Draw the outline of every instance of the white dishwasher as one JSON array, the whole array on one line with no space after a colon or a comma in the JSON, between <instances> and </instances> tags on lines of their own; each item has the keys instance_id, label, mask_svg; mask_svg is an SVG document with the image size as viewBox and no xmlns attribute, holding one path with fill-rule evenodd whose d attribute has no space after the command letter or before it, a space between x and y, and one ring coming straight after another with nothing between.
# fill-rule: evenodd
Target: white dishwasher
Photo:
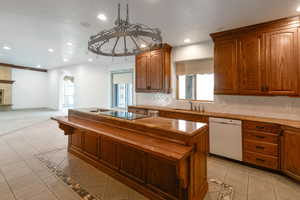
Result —
<instances>
[{"instance_id":1,"label":"white dishwasher","mask_svg":"<svg viewBox=\"0 0 300 200\"><path fill-rule=\"evenodd\" d=\"M239 120L235 120L219 118L214 118L210 117L209 120L209 133L210 149L210 153L233 159L236 160L242 161L242 134L241 121Z\"/></svg>"}]
</instances>

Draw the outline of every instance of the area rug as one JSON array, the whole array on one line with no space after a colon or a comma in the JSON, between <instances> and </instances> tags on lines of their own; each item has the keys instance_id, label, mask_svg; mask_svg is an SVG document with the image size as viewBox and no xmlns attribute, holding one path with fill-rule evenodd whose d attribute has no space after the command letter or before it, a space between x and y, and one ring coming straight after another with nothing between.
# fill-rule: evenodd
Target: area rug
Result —
<instances>
[{"instance_id":1,"label":"area rug","mask_svg":"<svg viewBox=\"0 0 300 200\"><path fill-rule=\"evenodd\" d=\"M108 200L103 198L103 194L101 194L101 190L96 190L93 188L102 188L103 182L101 181L95 181L94 185L90 185L87 181L91 181L91 179L86 181L86 177L78 175L83 174L87 171L92 171L96 169L89 165L85 165L85 167L78 167L85 162L74 156L69 154L65 148L63 149L58 149L51 151L35 155L48 169L80 196L83 200ZM209 187L213 189L208 192L209 200L233 200L233 187L217 179L209 179ZM100 172L93 175L93 179L105 180L103 176L107 176ZM119 200L128 200L123 198Z\"/></svg>"}]
</instances>

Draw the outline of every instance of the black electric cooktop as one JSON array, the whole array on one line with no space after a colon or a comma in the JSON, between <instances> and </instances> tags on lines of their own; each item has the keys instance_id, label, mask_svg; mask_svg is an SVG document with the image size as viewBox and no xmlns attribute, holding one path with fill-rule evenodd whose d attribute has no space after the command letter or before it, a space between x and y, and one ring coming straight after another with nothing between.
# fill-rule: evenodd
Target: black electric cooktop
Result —
<instances>
[{"instance_id":1,"label":"black electric cooktop","mask_svg":"<svg viewBox=\"0 0 300 200\"><path fill-rule=\"evenodd\" d=\"M144 118L148 117L147 115L143 115L130 112L120 111L108 111L104 112L100 112L100 114L107 115L112 117L124 119L128 120L132 120Z\"/></svg>"}]
</instances>

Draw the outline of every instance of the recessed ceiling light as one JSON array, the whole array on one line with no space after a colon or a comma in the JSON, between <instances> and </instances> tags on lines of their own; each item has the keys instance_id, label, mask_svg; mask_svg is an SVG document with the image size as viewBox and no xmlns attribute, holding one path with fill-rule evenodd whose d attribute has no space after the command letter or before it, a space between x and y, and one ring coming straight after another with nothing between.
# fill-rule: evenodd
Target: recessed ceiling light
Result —
<instances>
[{"instance_id":1,"label":"recessed ceiling light","mask_svg":"<svg viewBox=\"0 0 300 200\"><path fill-rule=\"evenodd\" d=\"M146 48L148 46L145 44L141 44L140 47L142 48Z\"/></svg>"},{"instance_id":2,"label":"recessed ceiling light","mask_svg":"<svg viewBox=\"0 0 300 200\"><path fill-rule=\"evenodd\" d=\"M63 60L64 62L68 62L69 60L65 58Z\"/></svg>"},{"instance_id":3,"label":"recessed ceiling light","mask_svg":"<svg viewBox=\"0 0 300 200\"><path fill-rule=\"evenodd\" d=\"M300 6L298 6L296 10L298 12L300 12Z\"/></svg>"},{"instance_id":4,"label":"recessed ceiling light","mask_svg":"<svg viewBox=\"0 0 300 200\"><path fill-rule=\"evenodd\" d=\"M88 59L89 62L93 62L93 59L91 58Z\"/></svg>"},{"instance_id":5,"label":"recessed ceiling light","mask_svg":"<svg viewBox=\"0 0 300 200\"><path fill-rule=\"evenodd\" d=\"M70 42L67 43L68 46L72 46L73 44Z\"/></svg>"},{"instance_id":6,"label":"recessed ceiling light","mask_svg":"<svg viewBox=\"0 0 300 200\"><path fill-rule=\"evenodd\" d=\"M7 50L11 50L11 47L7 46L3 46L3 49Z\"/></svg>"},{"instance_id":7,"label":"recessed ceiling light","mask_svg":"<svg viewBox=\"0 0 300 200\"><path fill-rule=\"evenodd\" d=\"M48 52L52 52L50 53L54 52L54 49L50 48L49 47Z\"/></svg>"},{"instance_id":8,"label":"recessed ceiling light","mask_svg":"<svg viewBox=\"0 0 300 200\"><path fill-rule=\"evenodd\" d=\"M107 19L107 18L104 14L100 14L96 17L102 21L106 21Z\"/></svg>"},{"instance_id":9,"label":"recessed ceiling light","mask_svg":"<svg viewBox=\"0 0 300 200\"><path fill-rule=\"evenodd\" d=\"M185 43L190 43L192 41L188 38L187 38L185 39L184 40Z\"/></svg>"}]
</instances>

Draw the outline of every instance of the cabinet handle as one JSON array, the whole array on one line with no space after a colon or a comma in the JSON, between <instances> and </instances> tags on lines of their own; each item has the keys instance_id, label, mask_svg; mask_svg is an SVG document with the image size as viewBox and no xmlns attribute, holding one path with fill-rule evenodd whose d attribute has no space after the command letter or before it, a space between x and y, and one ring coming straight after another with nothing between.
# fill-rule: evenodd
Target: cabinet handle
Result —
<instances>
[{"instance_id":1,"label":"cabinet handle","mask_svg":"<svg viewBox=\"0 0 300 200\"><path fill-rule=\"evenodd\" d=\"M262 162L266 162L265 161L264 159L256 158L256 161Z\"/></svg>"},{"instance_id":2,"label":"cabinet handle","mask_svg":"<svg viewBox=\"0 0 300 200\"><path fill-rule=\"evenodd\" d=\"M265 138L265 136L255 135L256 138L263 139Z\"/></svg>"},{"instance_id":3,"label":"cabinet handle","mask_svg":"<svg viewBox=\"0 0 300 200\"><path fill-rule=\"evenodd\" d=\"M256 126L257 129L264 129L264 127L262 126Z\"/></svg>"},{"instance_id":4,"label":"cabinet handle","mask_svg":"<svg viewBox=\"0 0 300 200\"><path fill-rule=\"evenodd\" d=\"M260 150L266 149L264 147L260 146L256 146L256 149L262 149Z\"/></svg>"}]
</instances>

